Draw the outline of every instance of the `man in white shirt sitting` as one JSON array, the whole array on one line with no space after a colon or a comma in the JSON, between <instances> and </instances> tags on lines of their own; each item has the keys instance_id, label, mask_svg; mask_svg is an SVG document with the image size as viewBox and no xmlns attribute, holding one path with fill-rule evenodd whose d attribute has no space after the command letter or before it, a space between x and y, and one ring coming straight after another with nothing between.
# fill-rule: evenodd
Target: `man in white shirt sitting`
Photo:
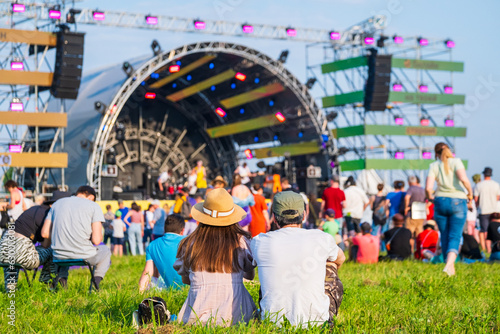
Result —
<instances>
[{"instance_id":1,"label":"man in white shirt sitting","mask_svg":"<svg viewBox=\"0 0 500 334\"><path fill-rule=\"evenodd\" d=\"M272 218L280 229L256 236L251 243L251 248L254 259L254 264L258 265L261 288L261 298L260 302L261 316L279 324L286 318L291 324L306 327L310 325L319 326L327 321L332 322L338 311L343 297L343 286L337 274L337 270L345 260L344 254L331 235L318 230L307 230L301 228L304 218L305 204L301 195L293 192L280 192L274 198L272 208Z\"/></svg>"}]
</instances>

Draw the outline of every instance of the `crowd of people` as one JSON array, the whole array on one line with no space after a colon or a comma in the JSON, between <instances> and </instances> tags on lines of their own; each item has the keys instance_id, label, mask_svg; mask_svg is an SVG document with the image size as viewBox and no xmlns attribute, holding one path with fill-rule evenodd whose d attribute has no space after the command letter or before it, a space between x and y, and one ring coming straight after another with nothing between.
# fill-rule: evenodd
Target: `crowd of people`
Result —
<instances>
[{"instance_id":1,"label":"crowd of people","mask_svg":"<svg viewBox=\"0 0 500 334\"><path fill-rule=\"evenodd\" d=\"M443 271L450 276L455 274L455 261L462 260L467 262L486 261L485 254L489 254L489 261L500 260L500 185L491 179L494 171L488 167L483 170L483 180L474 176L474 186L468 181L462 161L454 156L446 144L440 143L435 146L436 161L431 164L425 186L417 176L409 176L407 189L404 181L395 181L391 190L384 184L378 185L376 194L367 194L350 176L342 186L339 177L333 177L318 202L316 194L305 195L294 188L286 178L270 178L263 184L251 182L253 175L245 164L234 172L230 188L224 177L218 176L208 183L205 168L200 162L193 171L192 185L176 190L173 206L164 205L158 200L152 200L144 209L134 202L129 208L118 200L118 210L113 211L109 205L104 213L95 201L96 193L90 186L81 186L72 197L69 193L55 192L52 198L26 210L22 193L12 181L6 183L12 199L4 205L15 221L15 229L4 233L0 242L0 261L5 262L10 247L16 246L16 262L28 270L44 265L40 280L55 287L68 285L68 271L53 264L52 259L83 259L95 266L95 286L98 290L110 266L111 252L118 256L127 254L147 257L138 287L140 292L189 286L188 296L178 316L178 321L188 324L196 323L230 325L260 317L279 323L286 319L293 325L315 325L331 322L337 314L343 298L343 286L338 273L348 254L349 261L364 263L413 259L445 264ZM243 284L244 280L254 280L256 267L259 271L260 290L258 308ZM15 284L18 273L5 271L5 284ZM272 194L267 200L264 196L264 188L270 189ZM372 219L366 219L368 211Z\"/></svg>"}]
</instances>

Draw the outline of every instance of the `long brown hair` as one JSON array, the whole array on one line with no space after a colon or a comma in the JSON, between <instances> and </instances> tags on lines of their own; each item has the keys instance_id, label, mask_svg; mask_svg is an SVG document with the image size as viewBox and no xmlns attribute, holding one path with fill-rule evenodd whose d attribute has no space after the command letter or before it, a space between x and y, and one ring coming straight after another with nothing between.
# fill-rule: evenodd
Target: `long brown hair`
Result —
<instances>
[{"instance_id":1,"label":"long brown hair","mask_svg":"<svg viewBox=\"0 0 500 334\"><path fill-rule=\"evenodd\" d=\"M453 158L453 155L448 145L442 142L435 144L435 150L436 158L438 158L443 162L446 175L447 173L448 175L451 171L448 160L449 158Z\"/></svg>"},{"instance_id":2,"label":"long brown hair","mask_svg":"<svg viewBox=\"0 0 500 334\"><path fill-rule=\"evenodd\" d=\"M181 258L184 262L184 266L194 271L204 271L212 273L225 273L238 272L242 270L238 262L238 249L241 248L240 242L242 237L250 239L250 234L242 229L238 223L223 227L206 225L200 222L194 232L180 242L177 254L177 258Z\"/></svg>"}]
</instances>

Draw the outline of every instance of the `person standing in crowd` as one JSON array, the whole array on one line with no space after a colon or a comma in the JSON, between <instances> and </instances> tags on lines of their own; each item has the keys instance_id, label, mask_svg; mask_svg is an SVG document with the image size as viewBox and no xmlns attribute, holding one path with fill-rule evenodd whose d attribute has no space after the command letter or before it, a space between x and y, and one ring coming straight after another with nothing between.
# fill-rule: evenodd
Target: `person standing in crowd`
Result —
<instances>
[{"instance_id":1,"label":"person standing in crowd","mask_svg":"<svg viewBox=\"0 0 500 334\"><path fill-rule=\"evenodd\" d=\"M252 174L246 162L244 162L243 165L237 167L234 173L240 175L242 184L250 188L251 182L250 176L251 177L255 176Z\"/></svg>"},{"instance_id":2,"label":"person standing in crowd","mask_svg":"<svg viewBox=\"0 0 500 334\"><path fill-rule=\"evenodd\" d=\"M500 199L500 185L495 181L491 179L492 175L492 168L486 167L483 172L484 180L477 184L474 194L474 198L480 213L479 216L480 230L479 235L481 248L491 254L491 243L486 239L491 214L497 212L497 206Z\"/></svg>"},{"instance_id":3,"label":"person standing in crowd","mask_svg":"<svg viewBox=\"0 0 500 334\"><path fill-rule=\"evenodd\" d=\"M95 267L95 272L94 281L96 289L99 290L100 283L104 277L110 266L110 259L111 253L108 247L102 244L102 223L105 220L100 206L94 202L96 198L95 190L89 186L82 186L78 188L75 196L58 200L53 204L46 217L41 233L42 237L47 239L50 238L55 259L83 259ZM67 286L68 271L69 267L59 267L54 286L59 282L63 287Z\"/></svg>"},{"instance_id":4,"label":"person standing in crowd","mask_svg":"<svg viewBox=\"0 0 500 334\"><path fill-rule=\"evenodd\" d=\"M169 181L171 174L171 172L169 171L165 171L161 173L157 180L160 193L164 196L165 199L167 199L169 194Z\"/></svg>"},{"instance_id":5,"label":"person standing in crowd","mask_svg":"<svg viewBox=\"0 0 500 334\"><path fill-rule=\"evenodd\" d=\"M253 195L255 204L250 206L250 210L252 219L249 226L249 230L253 238L254 237L261 233L266 233L270 228L270 224L267 204L265 199L263 195L263 189L260 184L254 184L253 187L254 191Z\"/></svg>"},{"instance_id":6,"label":"person standing in crowd","mask_svg":"<svg viewBox=\"0 0 500 334\"><path fill-rule=\"evenodd\" d=\"M437 248L439 241L439 235L436 230L436 225L435 221L431 220L427 220L424 226L424 230L418 235L415 242L416 246L416 250L414 254L415 258L421 260L425 259L430 260L435 256L437 252Z\"/></svg>"},{"instance_id":7,"label":"person standing in crowd","mask_svg":"<svg viewBox=\"0 0 500 334\"><path fill-rule=\"evenodd\" d=\"M372 228L370 224L366 222L361 224L361 233L354 236L351 241L352 247L351 246L350 258L359 263L365 264L374 263L378 263L380 244L380 239L378 236L372 235Z\"/></svg>"},{"instance_id":8,"label":"person standing in crowd","mask_svg":"<svg viewBox=\"0 0 500 334\"><path fill-rule=\"evenodd\" d=\"M296 189L291 186L289 179L285 177L284 177L282 178L281 179L281 191L292 191L298 193L300 192Z\"/></svg>"},{"instance_id":9,"label":"person standing in crowd","mask_svg":"<svg viewBox=\"0 0 500 334\"><path fill-rule=\"evenodd\" d=\"M124 231L125 232L126 230L126 225L121 218L121 211L117 210L115 213L115 218L112 222L111 225L113 229L113 236L112 240L113 250L113 254L116 256L123 256Z\"/></svg>"},{"instance_id":10,"label":"person standing in crowd","mask_svg":"<svg viewBox=\"0 0 500 334\"><path fill-rule=\"evenodd\" d=\"M187 181L187 186L189 190L189 195L193 195L196 194L197 190L196 184L197 176L195 169L193 169L190 171L190 175L189 173Z\"/></svg>"},{"instance_id":11,"label":"person standing in crowd","mask_svg":"<svg viewBox=\"0 0 500 334\"><path fill-rule=\"evenodd\" d=\"M454 158L452 153L447 144L441 142L435 145L435 153L437 161L430 165L426 186L426 191L429 198L434 199L435 209L435 219L441 233L441 245L443 257L447 260L443 272L451 276L455 274L455 261L458 255L461 236L466 219L467 207L467 202L473 201L473 195L470 183L467 177L463 163L459 158ZM437 180L437 189L434 194L434 185ZM467 191L467 195L464 191L464 186Z\"/></svg>"},{"instance_id":12,"label":"person standing in crowd","mask_svg":"<svg viewBox=\"0 0 500 334\"><path fill-rule=\"evenodd\" d=\"M211 184L211 188L210 188L206 190L206 194L208 194L208 192L214 189L227 188L227 184L228 185L225 179L220 175L219 175L214 179L212 180Z\"/></svg>"},{"instance_id":13,"label":"person standing in crowd","mask_svg":"<svg viewBox=\"0 0 500 334\"><path fill-rule=\"evenodd\" d=\"M354 234L360 232L360 224L365 210L369 204L369 200L367 196L363 190L357 186L354 179L351 175L346 182L345 197L344 205L345 219L348 230L350 236L354 236Z\"/></svg>"},{"instance_id":14,"label":"person standing in crowd","mask_svg":"<svg viewBox=\"0 0 500 334\"><path fill-rule=\"evenodd\" d=\"M398 213L393 216L393 228L385 232L382 236L386 244L387 252L388 253L387 258L391 260L404 260L411 257L414 240L412 239L412 235L411 231L403 226L404 222L404 216Z\"/></svg>"},{"instance_id":15,"label":"person standing in crowd","mask_svg":"<svg viewBox=\"0 0 500 334\"><path fill-rule=\"evenodd\" d=\"M314 229L318 227L321 223L322 211L322 206L323 202L319 202L315 193L311 192L308 197L308 202L309 214L307 215L307 219L305 224L303 225L307 229ZM341 221L338 221L340 225L341 225ZM338 214L334 211L336 215Z\"/></svg>"},{"instance_id":16,"label":"person standing in crowd","mask_svg":"<svg viewBox=\"0 0 500 334\"><path fill-rule=\"evenodd\" d=\"M386 197L389 201L389 221L386 227L387 230L392 223L393 219L392 219L394 215L398 213L402 213L401 208L404 202L404 198L406 194L403 190L405 186L405 182L400 180L396 180L393 185L394 191L388 193ZM386 231L382 231L382 233L384 232Z\"/></svg>"},{"instance_id":17,"label":"person standing in crowd","mask_svg":"<svg viewBox=\"0 0 500 334\"><path fill-rule=\"evenodd\" d=\"M129 208L125 206L123 200L119 199L118 202L119 211L121 212L121 218L123 221L126 227L126 231L124 232L123 243L123 255L127 255L130 249L129 245L128 236L128 230L130 223L129 221L124 219L128 214L129 212Z\"/></svg>"},{"instance_id":18,"label":"person standing in crowd","mask_svg":"<svg viewBox=\"0 0 500 334\"><path fill-rule=\"evenodd\" d=\"M151 243L152 239L152 233L154 226L153 222L154 220L154 213L155 209L154 205L150 204L149 203L148 209L144 211L144 232L143 241L142 239L144 250Z\"/></svg>"},{"instance_id":19,"label":"person standing in crowd","mask_svg":"<svg viewBox=\"0 0 500 334\"><path fill-rule=\"evenodd\" d=\"M488 231L487 238L491 243L491 252L490 256L489 261L493 262L494 261L500 261L500 213L495 211L490 217L490 223L488 227Z\"/></svg>"},{"instance_id":20,"label":"person standing in crowd","mask_svg":"<svg viewBox=\"0 0 500 334\"><path fill-rule=\"evenodd\" d=\"M152 242L146 250L146 264L139 282L139 291L143 292L161 278L164 283L165 289L170 287L177 289L184 285L181 277L173 267L176 259L177 250L180 242L184 237L183 232L185 224L184 219L180 216L176 214L172 214L167 217L164 228L165 234L160 238Z\"/></svg>"},{"instance_id":21,"label":"person standing in crowd","mask_svg":"<svg viewBox=\"0 0 500 334\"><path fill-rule=\"evenodd\" d=\"M134 257L138 252L141 256L144 254L143 243L142 241L144 233L144 216L142 212L141 207L135 202L133 202L130 210L127 215L124 219L124 221L130 221L128 230L128 234L129 242L131 250L131 253Z\"/></svg>"},{"instance_id":22,"label":"person standing in crowd","mask_svg":"<svg viewBox=\"0 0 500 334\"><path fill-rule=\"evenodd\" d=\"M207 183L206 176L207 178L206 169L203 165L203 161L198 159L197 164L197 165L194 169L196 173L197 177L196 182L197 191L203 195L205 194L207 187Z\"/></svg>"},{"instance_id":23,"label":"person standing in crowd","mask_svg":"<svg viewBox=\"0 0 500 334\"><path fill-rule=\"evenodd\" d=\"M37 205L42 205L46 200L44 196L42 195L36 195L34 198L34 204Z\"/></svg>"},{"instance_id":24,"label":"person standing in crowd","mask_svg":"<svg viewBox=\"0 0 500 334\"><path fill-rule=\"evenodd\" d=\"M104 236L103 243L107 245L109 239L111 246L113 245L112 244L113 228L111 224L114 219L115 219L115 215L112 211L111 209L111 205L107 204L109 205L106 205L106 212L104 215L105 221L103 224L104 232ZM113 250L111 247L111 251L114 251Z\"/></svg>"},{"instance_id":25,"label":"person standing in crowd","mask_svg":"<svg viewBox=\"0 0 500 334\"><path fill-rule=\"evenodd\" d=\"M406 226L411 232L414 239L423 231L423 226L425 221L426 215L426 205L425 203L426 199L425 190L421 186L418 177L414 176L410 176L408 179L409 187L404 198L405 208Z\"/></svg>"},{"instance_id":26,"label":"person standing in crowd","mask_svg":"<svg viewBox=\"0 0 500 334\"><path fill-rule=\"evenodd\" d=\"M280 323L286 318L292 326L322 326L327 320L332 324L337 314L343 298L343 286L338 276L338 270L345 260L344 253L337 245L332 236L319 230L306 230L301 228L304 220L305 210L305 204L302 196L293 192L282 192L275 195L271 209L272 217L278 227L278 230L256 236L251 242L251 248L254 259L254 264L258 265L261 292L260 311L262 319L268 319L272 322Z\"/></svg>"},{"instance_id":27,"label":"person standing in crowd","mask_svg":"<svg viewBox=\"0 0 500 334\"><path fill-rule=\"evenodd\" d=\"M373 224L374 228L372 228L372 235L380 237L382 227L387 223L387 219L389 215L389 201L384 194L384 184L381 183L377 185L377 191L378 191L376 195L370 198L370 202L371 208L373 212L372 216Z\"/></svg>"},{"instance_id":28,"label":"person standing in crowd","mask_svg":"<svg viewBox=\"0 0 500 334\"><path fill-rule=\"evenodd\" d=\"M159 200L155 200L151 203L154 207L154 212L153 219L151 223L152 224L154 225L152 232L152 240L154 240L163 236L164 234L164 228L166 217L166 212L161 208L160 207L161 203Z\"/></svg>"},{"instance_id":29,"label":"person standing in crowd","mask_svg":"<svg viewBox=\"0 0 500 334\"><path fill-rule=\"evenodd\" d=\"M17 182L10 180L5 183L4 187L10 194L10 198L9 203L0 203L0 210L7 210L8 214L13 220L17 220L22 213L26 210L26 203L25 203L22 191L19 188Z\"/></svg>"},{"instance_id":30,"label":"person standing in crowd","mask_svg":"<svg viewBox=\"0 0 500 334\"><path fill-rule=\"evenodd\" d=\"M50 240L42 237L41 232L46 217L53 203L59 200L70 196L68 193L55 191L50 201L47 201L38 206L35 206L25 211L15 222L13 231L4 233L0 242L0 262L7 263L14 261L19 264L26 270L31 270L43 265L39 282L50 284L51 274L56 274L56 269L52 262L53 251L50 247ZM5 266L4 273L5 290L10 290L6 287L11 284L17 285L19 268L11 269ZM34 246L40 242L41 246ZM13 253L14 259L10 258Z\"/></svg>"},{"instance_id":31,"label":"person standing in crowd","mask_svg":"<svg viewBox=\"0 0 500 334\"><path fill-rule=\"evenodd\" d=\"M255 274L252 255L249 249L250 239L249 233L242 230L238 222L245 218L246 212L233 202L232 198L225 189L217 189L211 191L206 197L205 202L196 204L192 209L191 213L194 219L199 222L198 228L189 236L180 241L174 268L182 278L183 283L190 285L188 296L178 315L178 321L187 324L200 323L204 325L211 321L214 325L228 326L243 322L247 323L255 317L256 308L253 300L243 284L243 279L253 280Z\"/></svg>"},{"instance_id":32,"label":"person standing in crowd","mask_svg":"<svg viewBox=\"0 0 500 334\"><path fill-rule=\"evenodd\" d=\"M343 216L342 214L342 210L345 206L345 195L344 191L339 188L339 180L338 176L334 176L330 181L330 186L324 190L322 197L321 210L321 217L327 209L333 209L336 215L335 217L341 224L343 223L341 220Z\"/></svg>"},{"instance_id":33,"label":"person standing in crowd","mask_svg":"<svg viewBox=\"0 0 500 334\"><path fill-rule=\"evenodd\" d=\"M252 221L252 217L250 209L251 206L255 205L254 197L249 188L241 184L241 177L237 174L233 174L233 186L231 190L231 193L234 203L242 208L247 214L239 223L243 230L248 231L250 222Z\"/></svg>"}]
</instances>

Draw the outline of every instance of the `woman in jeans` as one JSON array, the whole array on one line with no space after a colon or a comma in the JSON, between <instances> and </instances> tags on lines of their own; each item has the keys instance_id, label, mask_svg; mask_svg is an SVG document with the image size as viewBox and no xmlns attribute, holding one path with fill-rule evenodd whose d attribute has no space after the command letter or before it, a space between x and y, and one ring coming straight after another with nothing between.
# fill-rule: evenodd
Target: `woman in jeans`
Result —
<instances>
[{"instance_id":1,"label":"woman in jeans","mask_svg":"<svg viewBox=\"0 0 500 334\"><path fill-rule=\"evenodd\" d=\"M139 255L143 255L144 251L142 239L144 234L144 216L141 212L140 206L133 202L131 206L131 210L127 214L123 221L127 223L128 218L130 218L130 222L128 232L128 239L130 246L132 255L137 255L137 247L139 251Z\"/></svg>"},{"instance_id":2,"label":"woman in jeans","mask_svg":"<svg viewBox=\"0 0 500 334\"><path fill-rule=\"evenodd\" d=\"M435 211L434 217L441 234L441 245L443 258L446 258L446 264L443 271L450 276L455 275L455 268L454 264L458 254L459 245L464 225L466 221L468 207L472 201L473 195L470 183L467 177L463 163L459 158L454 158L452 153L448 145L444 143L438 143L435 147L436 162L430 165L426 188L427 195L429 199L434 199ZM437 180L437 189L434 194L434 185Z\"/></svg>"}]
</instances>

